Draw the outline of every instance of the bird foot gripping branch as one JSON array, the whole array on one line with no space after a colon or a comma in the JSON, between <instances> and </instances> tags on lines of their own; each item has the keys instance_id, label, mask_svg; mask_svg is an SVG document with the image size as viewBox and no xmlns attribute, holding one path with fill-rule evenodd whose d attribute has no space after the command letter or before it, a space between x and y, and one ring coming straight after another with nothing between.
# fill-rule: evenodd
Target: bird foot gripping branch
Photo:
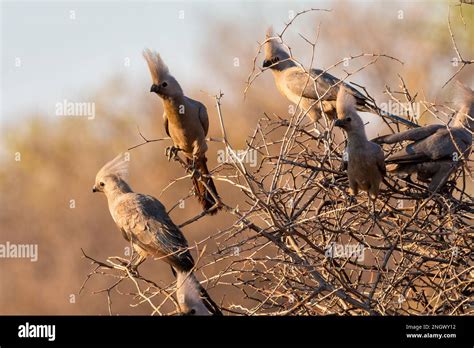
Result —
<instances>
[{"instance_id":1,"label":"bird foot gripping branch","mask_svg":"<svg viewBox=\"0 0 474 348\"><path fill-rule=\"evenodd\" d=\"M115 261L119 263L124 269L125 274L130 274L132 277L136 277L140 276L140 275L138 271L138 267L141 263L141 262L137 264L134 258L130 259L126 259L115 256L113 257L109 257L110 261L108 260L109 263L115 263Z\"/></svg>"},{"instance_id":2,"label":"bird foot gripping branch","mask_svg":"<svg viewBox=\"0 0 474 348\"><path fill-rule=\"evenodd\" d=\"M219 311L214 308L208 309L204 300L200 296L201 292L207 296L206 302L213 302L193 273L195 265L186 239L179 228L173 223L162 203L154 197L134 192L125 180L128 173L129 160L123 153L104 165L98 172L93 190L95 192L101 192L106 195L112 217L123 236L132 246L137 255L128 260L123 268L132 279L137 273L136 269L148 256L161 259L170 265L177 279L176 292L180 310L187 313L193 310L196 315L210 315ZM120 264L124 262L123 258L119 260Z\"/></svg>"},{"instance_id":3,"label":"bird foot gripping branch","mask_svg":"<svg viewBox=\"0 0 474 348\"><path fill-rule=\"evenodd\" d=\"M165 156L167 157L168 161L171 161L171 159L177 160L177 156L179 151L181 151L182 150L174 146L167 146L165 150Z\"/></svg>"}]
</instances>

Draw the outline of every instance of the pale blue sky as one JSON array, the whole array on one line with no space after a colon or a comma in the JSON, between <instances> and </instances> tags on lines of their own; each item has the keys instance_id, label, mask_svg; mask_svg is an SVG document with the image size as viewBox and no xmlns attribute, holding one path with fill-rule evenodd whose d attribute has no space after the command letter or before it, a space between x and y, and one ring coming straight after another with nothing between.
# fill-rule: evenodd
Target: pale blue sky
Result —
<instances>
[{"instance_id":1,"label":"pale blue sky","mask_svg":"<svg viewBox=\"0 0 474 348\"><path fill-rule=\"evenodd\" d=\"M264 28L273 23L279 29L288 19L288 10L298 11L312 7L331 8L332 1L299 2L295 1L87 1L80 2L67 1L1 1L1 71L2 103L0 120L15 121L28 113L34 112L51 114L56 103L65 99L78 101L113 76L123 75L132 86L137 86L137 90L148 88L149 80L148 72L141 55L143 48L150 47L159 50L168 64L179 68L179 76L186 76L186 81L202 79L208 81L213 78L209 73L200 49L205 40L212 40L211 24L224 21L235 23L236 35L255 36L255 27L262 33L251 45L263 38ZM369 1L356 1L349 5L360 9L373 3ZM130 67L124 67L124 61L128 57L130 61ZM16 58L21 59L21 67L15 66ZM71 11L75 11L75 19L70 19ZM178 17L184 9L184 20ZM215 48L217 53L220 46L216 43ZM433 12L437 8L430 3ZM184 52L192 52L191 57Z\"/></svg>"},{"instance_id":2,"label":"pale blue sky","mask_svg":"<svg viewBox=\"0 0 474 348\"><path fill-rule=\"evenodd\" d=\"M180 67L180 75L195 79L203 75L203 69L197 72L193 69L202 57L193 57L194 62L185 54L173 54L177 52L197 52L202 40L207 40L206 27L210 19L215 21L230 20L240 24L239 30L245 30L245 23L264 17L268 23L285 21L289 7L298 10L305 7L305 3L283 2L226 2L205 1L196 2L186 1L175 2L158 1L88 1L84 2L64 1L45 2L39 1L3 1L1 22L2 32L2 70L1 74L2 90L2 117L7 120L16 119L26 112L51 112L53 104L64 99L75 99L99 86L104 80L117 74L123 74L133 83L140 83L148 73L141 54L144 47L158 48L167 62ZM130 58L130 67L124 67L124 59ZM21 67L16 66L16 58L21 59ZM75 11L75 19L70 19L71 11ZM180 11L184 11L184 19L180 19Z\"/></svg>"}]
</instances>

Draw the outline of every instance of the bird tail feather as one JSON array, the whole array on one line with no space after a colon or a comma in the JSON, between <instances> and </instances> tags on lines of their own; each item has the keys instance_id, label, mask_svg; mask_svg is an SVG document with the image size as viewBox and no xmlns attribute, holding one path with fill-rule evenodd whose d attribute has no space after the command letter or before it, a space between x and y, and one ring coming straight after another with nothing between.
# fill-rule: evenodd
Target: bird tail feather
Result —
<instances>
[{"instance_id":1,"label":"bird tail feather","mask_svg":"<svg viewBox=\"0 0 474 348\"><path fill-rule=\"evenodd\" d=\"M201 178L194 176L192 177L195 192L198 198L198 199L204 210L208 210L213 207L217 203L214 197L218 197L217 191L214 183L211 177L208 177L210 173L206 164L207 160L204 156L203 158L199 159L194 162L195 167L201 173ZM209 212L210 216L216 214L219 209L219 207ZM193 161L188 159L188 164L192 165ZM207 190L206 186L212 191L212 194ZM204 186L203 181L206 184Z\"/></svg>"},{"instance_id":2,"label":"bird tail feather","mask_svg":"<svg viewBox=\"0 0 474 348\"><path fill-rule=\"evenodd\" d=\"M400 123L405 125L409 127L410 128L416 128L420 127L419 125L415 123L400 116L395 115L381 109L370 102L370 104L366 99L365 104L361 105L359 103L357 106L357 110L363 112L369 112L374 113L382 117L386 117L397 123Z\"/></svg>"},{"instance_id":3,"label":"bird tail feather","mask_svg":"<svg viewBox=\"0 0 474 348\"><path fill-rule=\"evenodd\" d=\"M193 273L191 272L176 271L177 283L177 291L178 303L181 309L185 314L202 315L213 315L220 316L222 313L218 306L211 298L207 292L202 286Z\"/></svg>"}]
</instances>

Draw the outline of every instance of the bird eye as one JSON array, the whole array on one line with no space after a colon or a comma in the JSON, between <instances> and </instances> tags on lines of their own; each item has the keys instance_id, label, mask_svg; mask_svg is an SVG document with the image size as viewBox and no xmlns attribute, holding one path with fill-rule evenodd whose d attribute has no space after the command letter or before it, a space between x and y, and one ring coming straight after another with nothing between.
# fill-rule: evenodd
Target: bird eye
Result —
<instances>
[{"instance_id":1,"label":"bird eye","mask_svg":"<svg viewBox=\"0 0 474 348\"><path fill-rule=\"evenodd\" d=\"M163 82L162 85L162 87L166 88L168 84L167 82Z\"/></svg>"},{"instance_id":2,"label":"bird eye","mask_svg":"<svg viewBox=\"0 0 474 348\"><path fill-rule=\"evenodd\" d=\"M347 122L351 122L351 118L349 117L347 117L346 120Z\"/></svg>"},{"instance_id":3,"label":"bird eye","mask_svg":"<svg viewBox=\"0 0 474 348\"><path fill-rule=\"evenodd\" d=\"M104 182L100 182L99 184L102 188L103 186L104 188L105 184Z\"/></svg>"}]
</instances>

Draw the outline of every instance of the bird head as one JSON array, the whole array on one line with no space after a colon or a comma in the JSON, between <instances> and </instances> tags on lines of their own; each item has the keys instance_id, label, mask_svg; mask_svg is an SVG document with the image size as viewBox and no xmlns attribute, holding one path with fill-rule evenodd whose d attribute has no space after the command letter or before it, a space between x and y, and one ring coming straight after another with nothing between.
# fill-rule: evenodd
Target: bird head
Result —
<instances>
[{"instance_id":1,"label":"bird head","mask_svg":"<svg viewBox=\"0 0 474 348\"><path fill-rule=\"evenodd\" d=\"M157 83L153 83L150 89L150 92L153 92L157 94L161 97L173 97L181 95L183 93L177 81L172 76L168 76L170 77L162 79Z\"/></svg>"},{"instance_id":2,"label":"bird head","mask_svg":"<svg viewBox=\"0 0 474 348\"><path fill-rule=\"evenodd\" d=\"M363 121L358 114L355 107L356 103L355 98L347 91L345 87L341 84L337 96L336 106L337 114L337 119L334 124L335 126L343 129L347 132L357 131L360 130L364 131L364 125Z\"/></svg>"},{"instance_id":3,"label":"bird head","mask_svg":"<svg viewBox=\"0 0 474 348\"><path fill-rule=\"evenodd\" d=\"M143 52L143 55L146 61L150 71L152 78L152 85L149 92L153 92L164 98L178 96L184 94L179 84L175 78L169 73L169 69L162 59L160 55L156 52L146 48Z\"/></svg>"},{"instance_id":4,"label":"bird head","mask_svg":"<svg viewBox=\"0 0 474 348\"><path fill-rule=\"evenodd\" d=\"M101 192L107 195L115 193L120 193L131 192L131 189L126 182L128 175L128 166L130 158L128 153L122 153L104 165L99 171L96 176L95 183L92 189L92 192Z\"/></svg>"},{"instance_id":5,"label":"bird head","mask_svg":"<svg viewBox=\"0 0 474 348\"><path fill-rule=\"evenodd\" d=\"M265 54L265 58L263 64L263 68L269 68L275 70L283 70L290 66L292 66L295 64L291 60L287 60L290 56L282 44L280 39L274 36L272 27L269 27L266 34L266 40L264 47Z\"/></svg>"}]
</instances>

